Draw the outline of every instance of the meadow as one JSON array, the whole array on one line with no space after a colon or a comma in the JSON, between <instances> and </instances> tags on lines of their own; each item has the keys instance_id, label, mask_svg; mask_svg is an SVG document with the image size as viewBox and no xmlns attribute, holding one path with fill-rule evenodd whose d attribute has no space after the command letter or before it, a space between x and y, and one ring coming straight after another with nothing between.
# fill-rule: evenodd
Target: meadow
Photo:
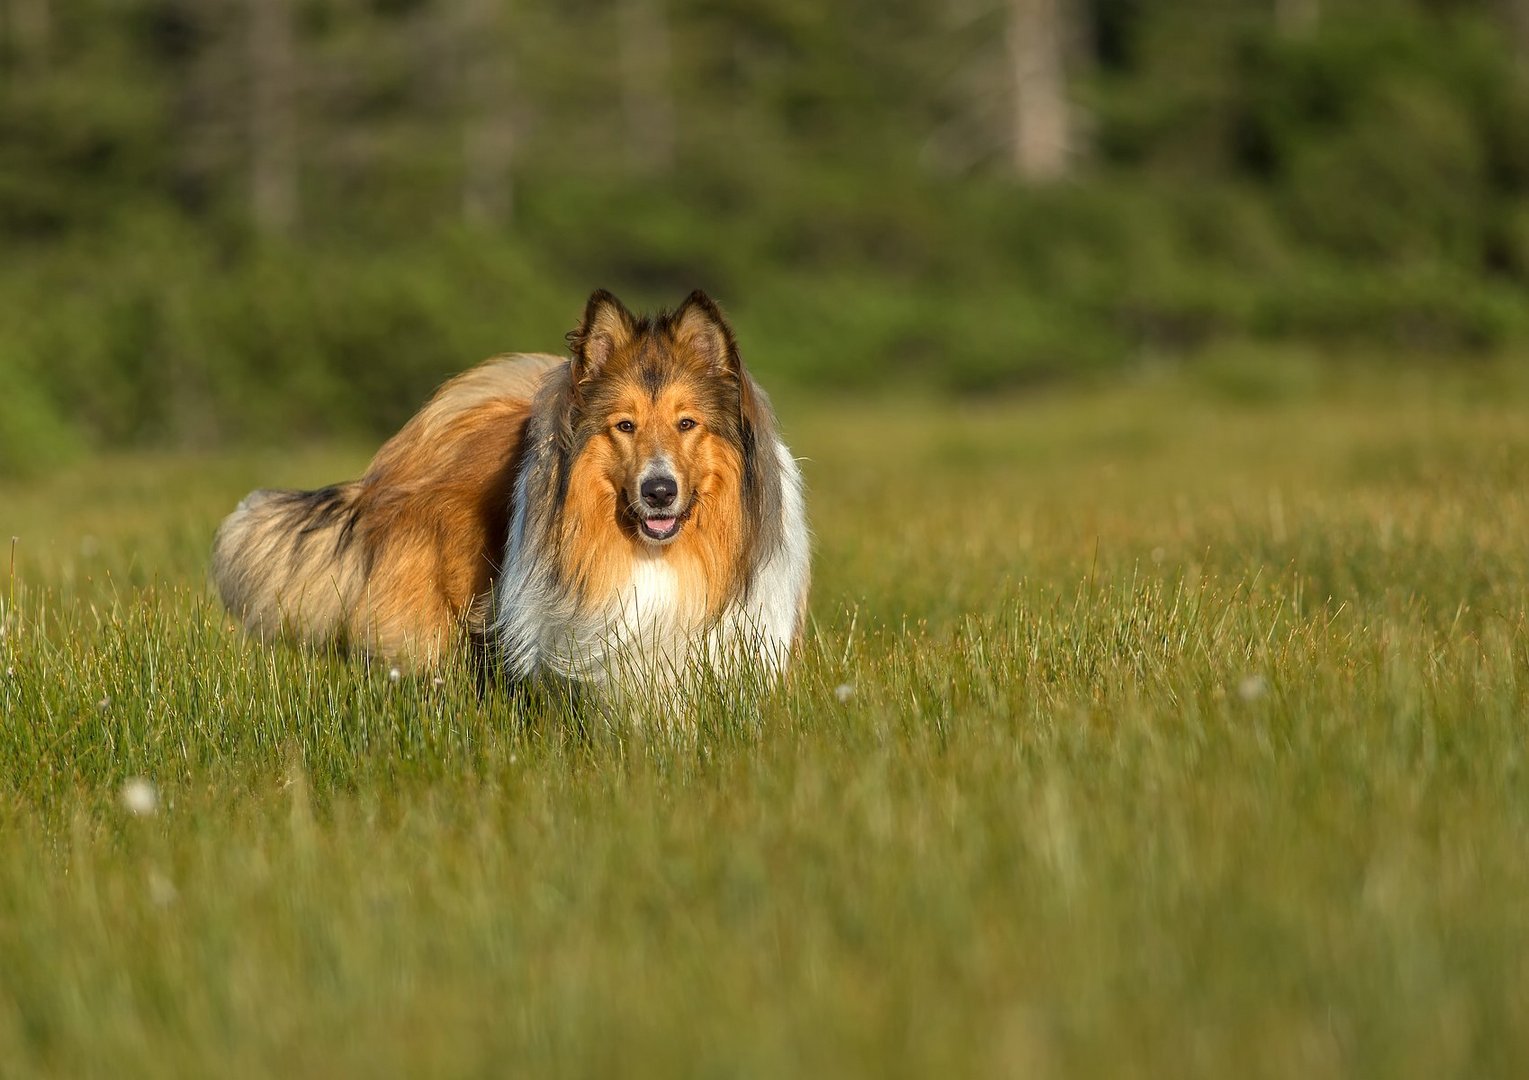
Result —
<instances>
[{"instance_id":1,"label":"meadow","mask_svg":"<svg viewBox=\"0 0 1529 1080\"><path fill-rule=\"evenodd\" d=\"M656 700L643 721L571 717L545 700L481 691L467 668L416 681L345 659L253 645L228 627L205 583L208 541L219 517L253 486L313 486L356 473L366 446L97 458L35 480L0 480L0 543L13 534L0 625L0 1056L6 1076L320 1075L1422 1077L1529 1075L1529 626L1529 384L1504 369L1435 377L1326 372L1290 362L1274 380L1255 363L963 405L785 397L779 412L807 472L817 551L811 634L784 686L713 685L685 712Z\"/></svg>"}]
</instances>

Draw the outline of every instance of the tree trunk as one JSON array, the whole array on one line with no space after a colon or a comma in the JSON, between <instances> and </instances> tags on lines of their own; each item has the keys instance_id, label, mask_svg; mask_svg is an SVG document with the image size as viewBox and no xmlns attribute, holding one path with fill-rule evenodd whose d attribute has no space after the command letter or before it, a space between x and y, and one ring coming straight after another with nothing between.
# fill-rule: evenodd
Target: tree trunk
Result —
<instances>
[{"instance_id":1,"label":"tree trunk","mask_svg":"<svg viewBox=\"0 0 1529 1080\"><path fill-rule=\"evenodd\" d=\"M1012 75L1013 98L1011 163L1016 174L1029 183L1048 183L1065 177L1070 169L1076 147L1076 122L1067 93L1066 60L1068 49L1067 0L1010 0L1011 14L1008 30L1008 50Z\"/></svg>"},{"instance_id":2,"label":"tree trunk","mask_svg":"<svg viewBox=\"0 0 1529 1080\"><path fill-rule=\"evenodd\" d=\"M1320 0L1275 0L1275 16L1277 25L1281 33L1288 37L1302 37L1314 32L1320 20Z\"/></svg>"},{"instance_id":3,"label":"tree trunk","mask_svg":"<svg viewBox=\"0 0 1529 1080\"><path fill-rule=\"evenodd\" d=\"M1529 0L1505 0L1506 13L1514 49L1520 66L1529 70Z\"/></svg>"},{"instance_id":4,"label":"tree trunk","mask_svg":"<svg viewBox=\"0 0 1529 1080\"><path fill-rule=\"evenodd\" d=\"M672 59L668 18L664 0L620 0L620 57L621 91L628 159L636 169L652 172L667 172L673 168L675 149L675 111L672 93Z\"/></svg>"},{"instance_id":5,"label":"tree trunk","mask_svg":"<svg viewBox=\"0 0 1529 1080\"><path fill-rule=\"evenodd\" d=\"M9 0L6 12L16 69L23 71L36 71L47 67L52 37L52 14L49 0Z\"/></svg>"},{"instance_id":6,"label":"tree trunk","mask_svg":"<svg viewBox=\"0 0 1529 1080\"><path fill-rule=\"evenodd\" d=\"M459 0L462 59L462 143L463 161L461 208L464 222L477 227L499 226L510 220L513 203L512 169L516 139L511 109L510 58L501 29L498 0Z\"/></svg>"},{"instance_id":7,"label":"tree trunk","mask_svg":"<svg viewBox=\"0 0 1529 1080\"><path fill-rule=\"evenodd\" d=\"M291 14L288 0L248 0L249 135L249 178L252 221L260 231L275 235L289 235L297 223L298 211L295 88L296 72Z\"/></svg>"}]
</instances>

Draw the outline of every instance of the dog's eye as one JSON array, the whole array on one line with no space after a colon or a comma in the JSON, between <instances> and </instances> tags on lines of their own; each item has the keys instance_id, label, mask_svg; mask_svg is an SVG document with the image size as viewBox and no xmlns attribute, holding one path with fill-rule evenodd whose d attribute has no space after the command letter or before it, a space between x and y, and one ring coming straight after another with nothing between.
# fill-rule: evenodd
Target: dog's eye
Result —
<instances>
[{"instance_id":1,"label":"dog's eye","mask_svg":"<svg viewBox=\"0 0 1529 1080\"><path fill-rule=\"evenodd\" d=\"M634 432L636 426L634 422L630 420L620 420L615 426L617 430L626 433L630 433Z\"/></svg>"},{"instance_id":2,"label":"dog's eye","mask_svg":"<svg viewBox=\"0 0 1529 1080\"><path fill-rule=\"evenodd\" d=\"M680 431L688 431L696 427L696 421L690 418L682 418L678 423L678 427Z\"/></svg>"}]
</instances>

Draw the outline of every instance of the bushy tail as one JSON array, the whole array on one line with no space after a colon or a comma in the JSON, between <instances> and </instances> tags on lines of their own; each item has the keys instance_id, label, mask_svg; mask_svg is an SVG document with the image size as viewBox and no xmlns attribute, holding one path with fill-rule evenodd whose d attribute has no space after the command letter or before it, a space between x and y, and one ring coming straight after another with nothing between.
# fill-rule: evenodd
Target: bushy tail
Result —
<instances>
[{"instance_id":1,"label":"bushy tail","mask_svg":"<svg viewBox=\"0 0 1529 1080\"><path fill-rule=\"evenodd\" d=\"M362 537L357 534L359 483L353 482L312 491L258 490L247 496L219 527L214 542L212 576L225 606L253 633L267 640L284 635L315 643L345 643L366 588L368 554Z\"/></svg>"},{"instance_id":2,"label":"bushy tail","mask_svg":"<svg viewBox=\"0 0 1529 1080\"><path fill-rule=\"evenodd\" d=\"M362 479L313 491L257 490L246 497L220 527L214 541L212 576L225 605L251 632L264 638L290 637L315 644L333 644L417 669L435 666L467 636L482 632L505 540L521 436L543 378L567 364L553 355L515 355L492 359L448 382L376 455Z\"/></svg>"}]
</instances>

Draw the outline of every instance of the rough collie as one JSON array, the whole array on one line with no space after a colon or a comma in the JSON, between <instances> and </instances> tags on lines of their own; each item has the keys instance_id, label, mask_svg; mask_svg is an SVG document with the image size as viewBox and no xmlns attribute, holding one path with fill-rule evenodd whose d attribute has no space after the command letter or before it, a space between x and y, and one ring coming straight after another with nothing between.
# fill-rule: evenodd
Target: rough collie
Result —
<instances>
[{"instance_id":1,"label":"rough collie","mask_svg":"<svg viewBox=\"0 0 1529 1080\"><path fill-rule=\"evenodd\" d=\"M809 540L800 470L778 433L769 401L743 366L732 330L714 302L699 290L674 311L639 319L607 291L590 297L580 326L568 335L571 356L515 355L494 358L446 383L378 453L361 479L310 491L259 490L246 497L220 527L214 540L213 577L226 607L255 635L343 646L414 670L431 669L454 650L475 642L513 680L545 675L576 684L616 687L680 677L689 669L742 658L780 672L802 630L809 582Z\"/></svg>"}]
</instances>

